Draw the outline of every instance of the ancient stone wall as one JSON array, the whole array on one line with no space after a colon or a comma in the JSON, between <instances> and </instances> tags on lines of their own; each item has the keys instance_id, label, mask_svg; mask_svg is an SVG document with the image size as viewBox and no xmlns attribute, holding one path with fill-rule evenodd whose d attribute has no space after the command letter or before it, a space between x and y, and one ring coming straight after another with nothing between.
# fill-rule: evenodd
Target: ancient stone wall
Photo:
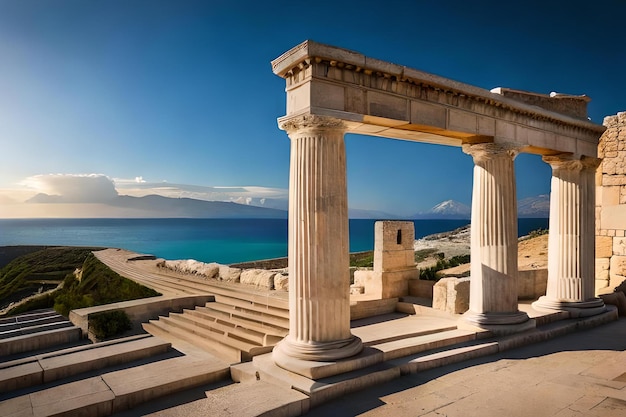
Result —
<instances>
[{"instance_id":1,"label":"ancient stone wall","mask_svg":"<svg viewBox=\"0 0 626 417\"><path fill-rule=\"evenodd\" d=\"M614 116L609 116L604 119L604 125L608 128L600 139L598 150L598 156L603 159L597 171L596 183L597 187L596 210L596 293L609 293L618 285L626 280L626 112L621 112Z\"/></svg>"}]
</instances>

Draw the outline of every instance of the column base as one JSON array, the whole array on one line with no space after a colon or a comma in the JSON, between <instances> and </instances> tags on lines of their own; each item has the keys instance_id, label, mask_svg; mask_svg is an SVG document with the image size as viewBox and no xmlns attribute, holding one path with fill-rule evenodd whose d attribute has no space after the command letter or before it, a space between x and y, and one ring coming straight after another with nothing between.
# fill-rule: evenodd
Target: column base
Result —
<instances>
[{"instance_id":1,"label":"column base","mask_svg":"<svg viewBox=\"0 0 626 417\"><path fill-rule=\"evenodd\" d=\"M542 296L536 301L532 303L532 307L539 310L554 310L567 311L570 315L571 318L586 317L596 315L606 311L606 307L602 299L596 298L584 301L566 301L550 298L546 296Z\"/></svg>"},{"instance_id":2,"label":"column base","mask_svg":"<svg viewBox=\"0 0 626 417\"><path fill-rule=\"evenodd\" d=\"M368 365L381 361L383 356L379 357L370 349L364 349L361 339L355 336L345 340L326 343L306 343L294 342L288 336L275 346L272 352L272 357L276 365L287 370L313 379L317 379L350 371L354 369L353 361L360 363L366 361Z\"/></svg>"},{"instance_id":3,"label":"column base","mask_svg":"<svg viewBox=\"0 0 626 417\"><path fill-rule=\"evenodd\" d=\"M505 335L517 333L536 328L536 324L534 319L530 319L526 313L520 311L508 313L477 313L470 310L461 316L457 324L458 328L472 330L477 328L483 330L489 331L495 335Z\"/></svg>"}]
</instances>

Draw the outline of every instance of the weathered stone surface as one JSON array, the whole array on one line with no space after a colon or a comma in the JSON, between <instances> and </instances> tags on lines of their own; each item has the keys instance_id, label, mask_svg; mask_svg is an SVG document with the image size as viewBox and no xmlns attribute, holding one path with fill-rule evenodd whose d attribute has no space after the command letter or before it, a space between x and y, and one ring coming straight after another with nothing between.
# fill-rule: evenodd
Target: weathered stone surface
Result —
<instances>
[{"instance_id":1,"label":"weathered stone surface","mask_svg":"<svg viewBox=\"0 0 626 417\"><path fill-rule=\"evenodd\" d=\"M613 238L613 254L615 255L622 256L626 256L626 238L624 237L617 237Z\"/></svg>"},{"instance_id":2,"label":"weathered stone surface","mask_svg":"<svg viewBox=\"0 0 626 417\"><path fill-rule=\"evenodd\" d=\"M365 287L358 285L353 284L353 285L350 286L350 294L353 295L364 294L365 292Z\"/></svg>"},{"instance_id":3,"label":"weathered stone surface","mask_svg":"<svg viewBox=\"0 0 626 417\"><path fill-rule=\"evenodd\" d=\"M232 282L240 282L241 268L233 268L226 265L220 265L219 270L219 279L222 280Z\"/></svg>"},{"instance_id":4,"label":"weathered stone surface","mask_svg":"<svg viewBox=\"0 0 626 417\"><path fill-rule=\"evenodd\" d=\"M288 291L289 289L289 279L288 275L284 275L280 273L277 273L274 277L274 289L278 291Z\"/></svg>"},{"instance_id":5,"label":"weathered stone surface","mask_svg":"<svg viewBox=\"0 0 626 417\"><path fill-rule=\"evenodd\" d=\"M610 271L611 277L614 275L626 276L626 256L616 256L611 257L610 266Z\"/></svg>"},{"instance_id":6,"label":"weathered stone surface","mask_svg":"<svg viewBox=\"0 0 626 417\"><path fill-rule=\"evenodd\" d=\"M240 279L241 283L269 289L274 289L274 277L276 274L276 272L258 269L249 269L241 272Z\"/></svg>"},{"instance_id":7,"label":"weathered stone surface","mask_svg":"<svg viewBox=\"0 0 626 417\"><path fill-rule=\"evenodd\" d=\"M163 261L157 264L158 266L185 273L200 275L206 278L217 278L220 271L220 265L216 263L204 263L191 259L186 260L176 260L172 261L168 260Z\"/></svg>"},{"instance_id":8,"label":"weathered stone surface","mask_svg":"<svg viewBox=\"0 0 626 417\"><path fill-rule=\"evenodd\" d=\"M469 308L470 278L466 277L467 278L444 278L438 281L433 288L433 308L453 314L461 314L466 312Z\"/></svg>"},{"instance_id":9,"label":"weathered stone surface","mask_svg":"<svg viewBox=\"0 0 626 417\"><path fill-rule=\"evenodd\" d=\"M613 253L613 238L606 236L596 236L596 258L610 258Z\"/></svg>"},{"instance_id":10,"label":"weathered stone surface","mask_svg":"<svg viewBox=\"0 0 626 417\"><path fill-rule=\"evenodd\" d=\"M595 263L595 280L604 280L608 281L609 277L610 258L596 258Z\"/></svg>"}]
</instances>

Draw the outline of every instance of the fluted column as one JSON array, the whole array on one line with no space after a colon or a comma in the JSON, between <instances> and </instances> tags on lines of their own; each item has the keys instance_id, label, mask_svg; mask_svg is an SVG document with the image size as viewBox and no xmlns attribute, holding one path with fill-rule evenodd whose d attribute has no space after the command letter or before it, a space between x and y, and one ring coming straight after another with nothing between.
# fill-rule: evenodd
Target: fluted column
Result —
<instances>
[{"instance_id":1,"label":"fluted column","mask_svg":"<svg viewBox=\"0 0 626 417\"><path fill-rule=\"evenodd\" d=\"M291 140L288 255L289 259L289 280L290 332L276 347L273 352L274 363L289 370L293 358L311 361L333 361L357 354L362 350L361 340L350 333L348 208L347 201L346 160L344 138L345 129L343 121L331 118L306 115L283 120L280 125L281 129L286 130Z\"/></svg>"},{"instance_id":2,"label":"fluted column","mask_svg":"<svg viewBox=\"0 0 626 417\"><path fill-rule=\"evenodd\" d=\"M547 156L542 159L552 166L548 252L548 280L546 296L541 297L532 306L536 308L569 311L574 317L598 314L605 310L603 301L595 296L595 181L595 171L599 163L599 159L584 157L579 159L569 156Z\"/></svg>"},{"instance_id":3,"label":"fluted column","mask_svg":"<svg viewBox=\"0 0 626 417\"><path fill-rule=\"evenodd\" d=\"M474 325L496 331L513 332L521 330L515 326L526 323L525 327L534 326L534 322L530 322L527 314L518 310L517 278L518 274L518 251L516 186L513 161L517 154L517 149L509 144L489 144L463 145L463 151L472 156L475 164L473 182L471 229L471 258L470 307L468 312L464 314L462 320Z\"/></svg>"}]
</instances>

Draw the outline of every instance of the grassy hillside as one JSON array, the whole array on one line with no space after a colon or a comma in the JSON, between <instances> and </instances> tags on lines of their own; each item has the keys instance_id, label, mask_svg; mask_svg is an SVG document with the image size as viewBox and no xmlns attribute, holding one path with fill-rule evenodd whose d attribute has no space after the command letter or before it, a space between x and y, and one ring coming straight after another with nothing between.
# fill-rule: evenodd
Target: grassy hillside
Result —
<instances>
[{"instance_id":1,"label":"grassy hillside","mask_svg":"<svg viewBox=\"0 0 626 417\"><path fill-rule=\"evenodd\" d=\"M157 292L118 275L96 259L91 252L97 248L48 247L16 258L0 270L0 309L4 309L10 304L41 292L56 288L62 283L61 287L51 293L38 297L14 310L10 314L41 308L55 307L60 313L67 315L71 309L86 307L133 299L155 296ZM76 277L73 273L78 269L83 271Z\"/></svg>"}]
</instances>

